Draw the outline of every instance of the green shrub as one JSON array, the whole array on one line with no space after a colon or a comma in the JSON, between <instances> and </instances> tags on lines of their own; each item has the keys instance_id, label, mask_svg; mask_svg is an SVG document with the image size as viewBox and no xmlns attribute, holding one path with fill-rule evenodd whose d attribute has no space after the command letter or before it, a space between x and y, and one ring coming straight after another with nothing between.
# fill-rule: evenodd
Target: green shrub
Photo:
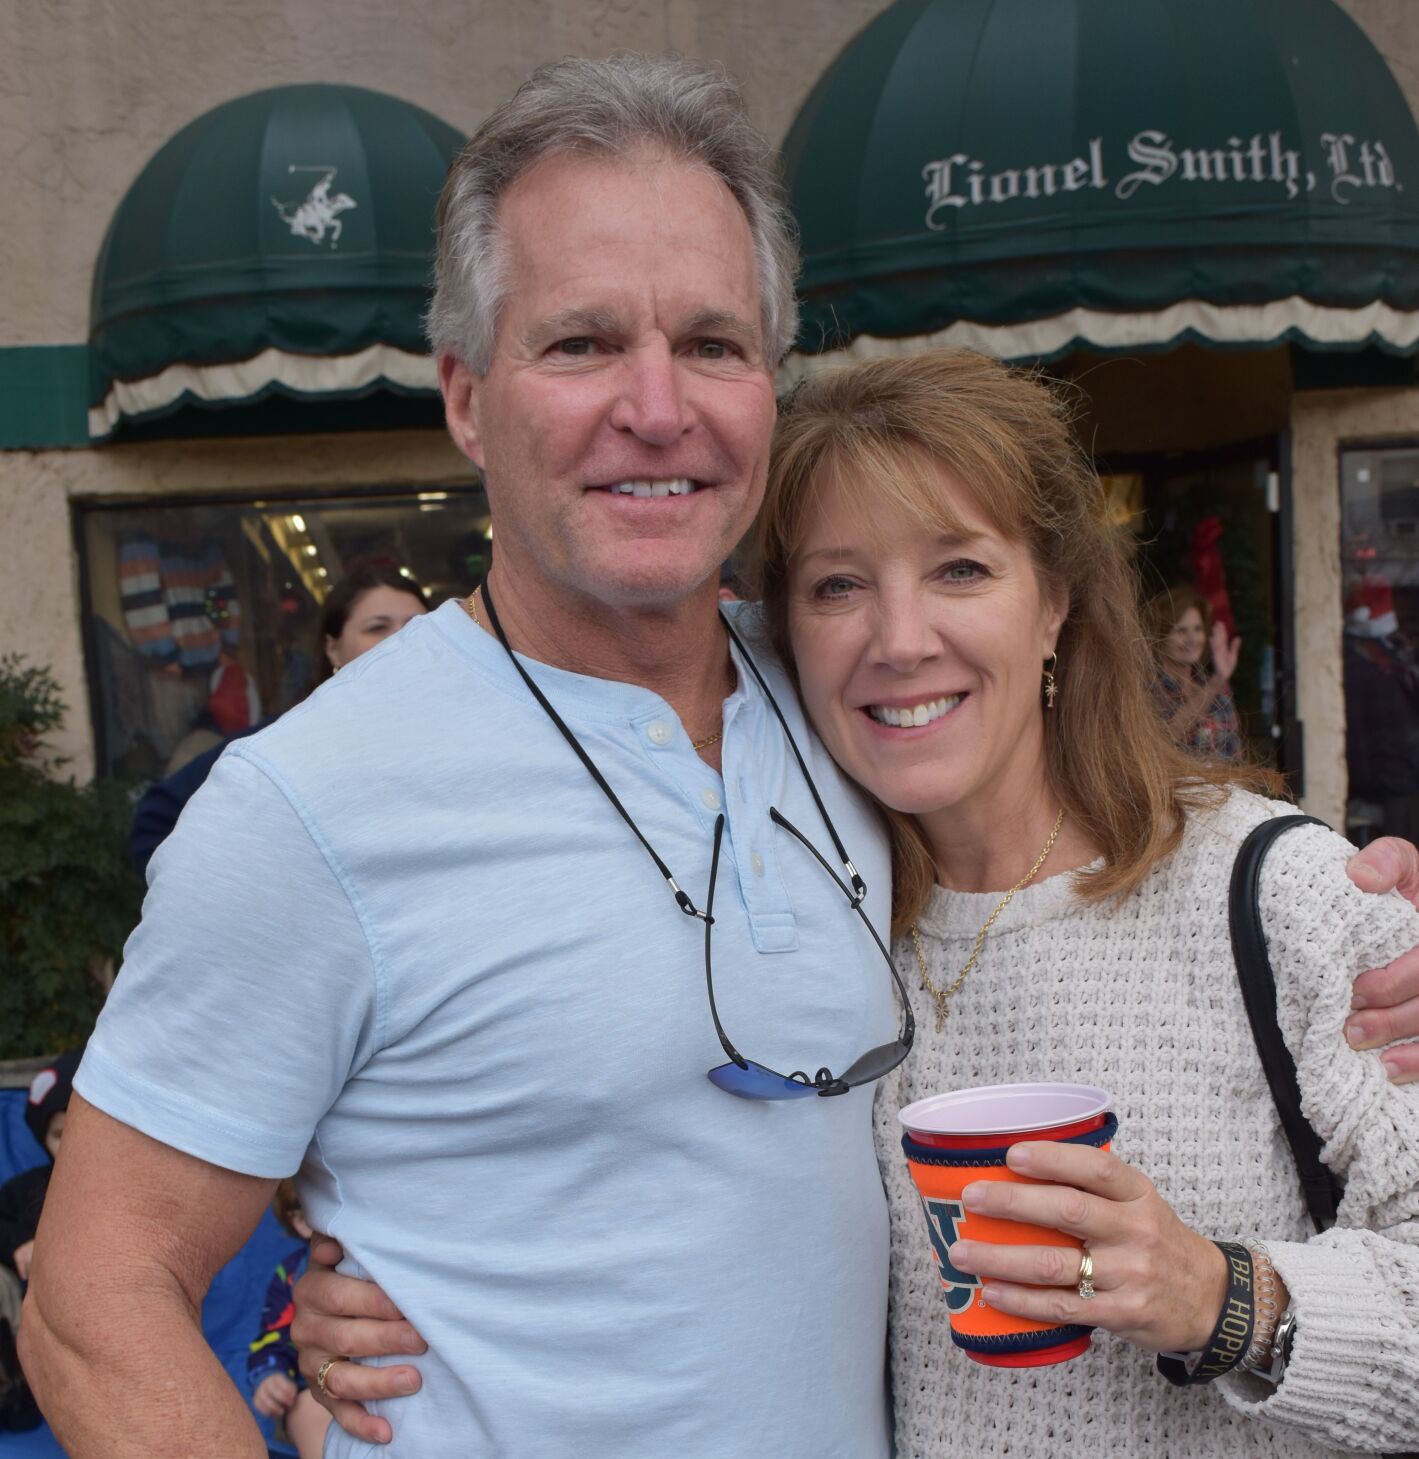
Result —
<instances>
[{"instance_id":1,"label":"green shrub","mask_svg":"<svg viewBox=\"0 0 1419 1459\"><path fill-rule=\"evenodd\" d=\"M46 759L42 738L60 724L64 710L53 675L13 654L0 656L0 1059L56 1052L87 1037L104 996L105 973L117 964L122 945L140 915L143 882L128 858L126 845L132 812L131 798L122 786L106 780L80 786L55 774L63 763Z\"/></svg>"}]
</instances>

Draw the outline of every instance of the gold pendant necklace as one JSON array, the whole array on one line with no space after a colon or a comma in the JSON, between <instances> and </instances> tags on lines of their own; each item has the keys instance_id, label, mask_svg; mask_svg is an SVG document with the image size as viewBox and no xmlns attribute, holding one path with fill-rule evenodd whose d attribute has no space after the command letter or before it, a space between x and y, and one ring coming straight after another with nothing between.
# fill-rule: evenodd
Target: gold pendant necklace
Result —
<instances>
[{"instance_id":1,"label":"gold pendant necklace","mask_svg":"<svg viewBox=\"0 0 1419 1459\"><path fill-rule=\"evenodd\" d=\"M931 978L926 967L919 931L915 924L910 928L922 987L933 999L936 1010L936 1033L941 1033L949 1014L949 999L958 991L977 962L987 936L996 921L1016 894L1028 886L1039 872L1055 844L1066 812L1061 808L1048 838L1041 852L1025 876L1006 892L978 933L967 961L953 982L946 988L939 987Z\"/></svg>"},{"instance_id":2,"label":"gold pendant necklace","mask_svg":"<svg viewBox=\"0 0 1419 1459\"><path fill-rule=\"evenodd\" d=\"M476 589L463 601L462 605L474 623L481 629L482 625L477 610L476 599L478 590ZM692 749L697 752L719 741L723 733L721 729L699 740L692 740Z\"/></svg>"}]
</instances>

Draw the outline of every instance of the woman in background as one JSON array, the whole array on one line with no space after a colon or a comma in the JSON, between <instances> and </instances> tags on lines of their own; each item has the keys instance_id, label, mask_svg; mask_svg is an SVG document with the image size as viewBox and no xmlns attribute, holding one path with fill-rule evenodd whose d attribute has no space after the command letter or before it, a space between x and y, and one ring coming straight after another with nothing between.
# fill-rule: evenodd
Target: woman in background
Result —
<instances>
[{"instance_id":1,"label":"woman in background","mask_svg":"<svg viewBox=\"0 0 1419 1459\"><path fill-rule=\"evenodd\" d=\"M321 665L316 674L316 685L323 682L345 665L402 628L408 621L429 611L424 591L407 569L398 569L388 562L378 561L354 565L330 592L323 607L320 627Z\"/></svg>"},{"instance_id":2,"label":"woman in background","mask_svg":"<svg viewBox=\"0 0 1419 1459\"><path fill-rule=\"evenodd\" d=\"M1158 708L1175 739L1191 751L1207 759L1231 761L1241 757L1242 747L1238 718L1229 683L1239 658L1240 638L1229 638L1223 625L1213 623L1210 603L1199 593L1189 588L1177 588L1157 594L1144 608L1144 626L1154 646L1158 664L1155 691ZM1211 663L1207 670L1209 644Z\"/></svg>"}]
</instances>

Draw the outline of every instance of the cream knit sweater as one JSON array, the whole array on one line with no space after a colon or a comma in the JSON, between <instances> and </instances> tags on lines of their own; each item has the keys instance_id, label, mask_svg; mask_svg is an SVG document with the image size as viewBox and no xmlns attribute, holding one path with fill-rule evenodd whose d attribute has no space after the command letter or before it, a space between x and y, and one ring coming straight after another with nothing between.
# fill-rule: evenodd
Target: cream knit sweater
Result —
<instances>
[{"instance_id":1,"label":"cream knit sweater","mask_svg":"<svg viewBox=\"0 0 1419 1459\"><path fill-rule=\"evenodd\" d=\"M1419 1448L1419 1084L1391 1087L1375 1056L1351 1053L1341 1036L1353 977L1419 943L1419 915L1396 897L1362 896L1343 875L1348 843L1318 826L1290 830L1270 849L1261 884L1262 918L1278 983L1281 1026L1297 1063L1307 1113L1349 1184L1336 1229L1314 1236L1243 1008L1228 935L1226 891L1236 850L1252 825L1293 808L1237 792L1221 808L1194 816L1180 850L1118 908L1087 905L1071 896L1071 877L1058 875L1020 893L999 918L940 1035L907 938L894 951L918 1015L917 1045L907 1062L884 1082L876 1103L879 1153L892 1213L891 1358L899 1459L993 1456L1223 1456ZM1210 1238L1262 1238L1291 1292L1298 1322L1292 1361L1278 1390L1247 1377L1179 1391L1155 1373L1153 1355L1099 1330L1084 1357L1049 1368L1010 1370L978 1366L953 1346L920 1204L902 1156L896 1111L914 1099L953 1088L1032 1080L1077 1080L1110 1089L1120 1124L1113 1151L1145 1172L1186 1222ZM954 979L999 895L938 891L919 924L928 967L939 986Z\"/></svg>"}]
</instances>

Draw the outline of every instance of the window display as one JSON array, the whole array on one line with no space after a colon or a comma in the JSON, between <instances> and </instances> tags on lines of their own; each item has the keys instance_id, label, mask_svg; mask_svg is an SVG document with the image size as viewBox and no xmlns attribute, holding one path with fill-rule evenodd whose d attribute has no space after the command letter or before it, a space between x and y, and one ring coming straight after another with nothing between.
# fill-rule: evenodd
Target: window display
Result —
<instances>
[{"instance_id":1,"label":"window display","mask_svg":"<svg viewBox=\"0 0 1419 1459\"><path fill-rule=\"evenodd\" d=\"M351 566L383 563L424 585L432 607L450 596L467 594L481 581L491 557L491 532L485 496L476 487L451 487L330 497L284 496L84 504L78 510L86 648L99 773L143 781L165 776L220 740L300 701L320 677L319 619L326 596Z\"/></svg>"},{"instance_id":2,"label":"window display","mask_svg":"<svg viewBox=\"0 0 1419 1459\"><path fill-rule=\"evenodd\" d=\"M1346 448L1341 454L1343 598L1344 620L1343 663L1349 790L1346 830L1358 845L1383 834L1419 838L1419 443L1398 446Z\"/></svg>"}]
</instances>

